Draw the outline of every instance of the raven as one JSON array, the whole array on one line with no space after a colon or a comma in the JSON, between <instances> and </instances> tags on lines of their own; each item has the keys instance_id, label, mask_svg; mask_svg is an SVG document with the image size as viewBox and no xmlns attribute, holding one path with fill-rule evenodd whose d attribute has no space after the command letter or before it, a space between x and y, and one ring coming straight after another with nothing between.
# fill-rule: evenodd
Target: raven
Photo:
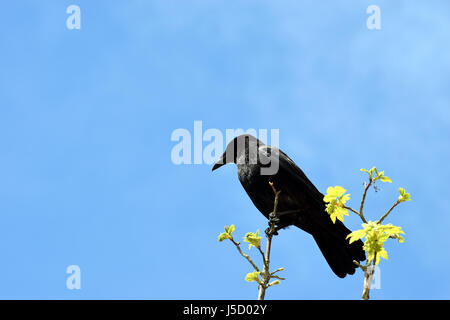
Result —
<instances>
[{"instance_id":1,"label":"raven","mask_svg":"<svg viewBox=\"0 0 450 320\"><path fill-rule=\"evenodd\" d=\"M322 253L332 270L338 277L343 278L348 274L353 275L357 266L352 262L366 260L365 253L362 248L363 244L361 240L349 244L346 237L351 231L338 219L334 224L325 210L324 196L312 183L298 166L280 149L266 145L252 135L244 134L233 139L227 146L225 151L212 167L212 171L228 163L235 163L237 167L238 178L254 205L266 218L271 219L274 203L274 194L269 182L271 182L277 191L281 191L277 208L277 217L273 220L276 224L276 231L293 225L312 235ZM275 165L277 170L267 171L269 166Z\"/></svg>"}]
</instances>

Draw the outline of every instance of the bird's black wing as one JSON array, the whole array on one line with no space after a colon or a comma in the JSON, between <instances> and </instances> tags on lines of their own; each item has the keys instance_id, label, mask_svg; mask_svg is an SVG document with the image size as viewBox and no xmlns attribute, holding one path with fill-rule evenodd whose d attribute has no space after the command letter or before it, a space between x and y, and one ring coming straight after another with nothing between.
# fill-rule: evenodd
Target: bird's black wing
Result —
<instances>
[{"instance_id":1,"label":"bird's black wing","mask_svg":"<svg viewBox=\"0 0 450 320\"><path fill-rule=\"evenodd\" d=\"M325 204L323 200L323 195L312 183L298 166L282 151L273 147L267 147L261 151L271 155L272 161L278 161L279 170L272 178L276 187L281 189L279 204L284 204L284 208L279 208L285 210L300 209L301 213L297 217L297 221L290 222L313 236L321 251L330 266L339 277L345 277L346 274L353 274L356 267L352 260L362 261L365 260L365 254L362 248L363 243L359 240L350 245L345 237L351 232L341 221L337 220L333 223L329 215L325 211Z\"/></svg>"},{"instance_id":2,"label":"bird's black wing","mask_svg":"<svg viewBox=\"0 0 450 320\"><path fill-rule=\"evenodd\" d=\"M324 195L319 191L303 172L288 155L278 148L267 146L261 146L259 150L274 161L278 161L278 165L279 167L277 175L280 183L287 188L291 188L294 190L286 190L284 191L292 192L299 191L310 200L310 206L324 207L323 199Z\"/></svg>"},{"instance_id":3,"label":"bird's black wing","mask_svg":"<svg viewBox=\"0 0 450 320\"><path fill-rule=\"evenodd\" d=\"M299 167L295 164L293 160L281 150L277 148L268 146L261 146L260 151L271 157L272 161L278 161L279 168L277 173L273 177L273 181L276 189L281 190L280 210L291 210L300 209L303 213L299 216L304 217L308 221L303 221L304 225L302 229L309 232L318 225L330 232L347 233L351 232L344 226L342 222L338 220L333 224L329 216L325 211L326 206L323 200L324 196L313 184Z\"/></svg>"}]
</instances>

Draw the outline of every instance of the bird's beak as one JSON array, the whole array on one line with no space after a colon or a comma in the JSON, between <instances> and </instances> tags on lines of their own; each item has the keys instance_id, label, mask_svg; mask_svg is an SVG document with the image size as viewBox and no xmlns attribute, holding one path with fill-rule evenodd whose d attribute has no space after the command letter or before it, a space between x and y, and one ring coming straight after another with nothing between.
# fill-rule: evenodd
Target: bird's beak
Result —
<instances>
[{"instance_id":1,"label":"bird's beak","mask_svg":"<svg viewBox=\"0 0 450 320\"><path fill-rule=\"evenodd\" d=\"M217 169L226 164L225 161L226 155L225 151L220 158L216 161L212 168L212 172L213 171Z\"/></svg>"}]
</instances>

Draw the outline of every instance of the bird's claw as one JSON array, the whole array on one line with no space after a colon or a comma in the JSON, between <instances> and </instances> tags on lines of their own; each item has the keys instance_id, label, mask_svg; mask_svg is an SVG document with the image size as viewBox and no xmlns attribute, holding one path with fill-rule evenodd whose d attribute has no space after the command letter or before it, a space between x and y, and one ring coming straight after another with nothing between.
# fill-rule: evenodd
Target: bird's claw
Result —
<instances>
[{"instance_id":1,"label":"bird's claw","mask_svg":"<svg viewBox=\"0 0 450 320\"><path fill-rule=\"evenodd\" d=\"M268 220L269 226L265 231L266 235L269 236L278 235L277 229L276 226L277 225L280 223L280 219L277 215L272 212L269 214L269 218Z\"/></svg>"},{"instance_id":2,"label":"bird's claw","mask_svg":"<svg viewBox=\"0 0 450 320\"><path fill-rule=\"evenodd\" d=\"M274 225L279 224L280 220L278 216L272 212L269 215L269 224L273 224Z\"/></svg>"},{"instance_id":3,"label":"bird's claw","mask_svg":"<svg viewBox=\"0 0 450 320\"><path fill-rule=\"evenodd\" d=\"M271 227L268 227L265 231L266 236L270 237L268 236L278 235L278 233L276 229L274 228L273 227L273 231Z\"/></svg>"}]
</instances>

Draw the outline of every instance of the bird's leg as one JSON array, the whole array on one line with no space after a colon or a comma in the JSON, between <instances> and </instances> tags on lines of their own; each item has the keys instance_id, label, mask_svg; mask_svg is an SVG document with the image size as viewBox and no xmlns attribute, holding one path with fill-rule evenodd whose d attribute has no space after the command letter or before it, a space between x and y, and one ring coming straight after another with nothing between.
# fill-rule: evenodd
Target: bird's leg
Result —
<instances>
[{"instance_id":1,"label":"bird's leg","mask_svg":"<svg viewBox=\"0 0 450 320\"><path fill-rule=\"evenodd\" d=\"M279 223L280 222L279 213L274 214L274 212L271 212L269 215L269 224L273 224L275 225Z\"/></svg>"},{"instance_id":2,"label":"bird's leg","mask_svg":"<svg viewBox=\"0 0 450 320\"><path fill-rule=\"evenodd\" d=\"M278 214L276 214L273 212L272 211L269 215L268 220L269 226L265 231L265 232L267 236L278 235L278 233L276 229L278 227L276 227L280 222L280 218L279 220Z\"/></svg>"},{"instance_id":3,"label":"bird's leg","mask_svg":"<svg viewBox=\"0 0 450 320\"><path fill-rule=\"evenodd\" d=\"M269 228L266 228L265 232L266 236L278 235L277 228L275 227L273 227L273 230L271 227L267 227Z\"/></svg>"},{"instance_id":4,"label":"bird's leg","mask_svg":"<svg viewBox=\"0 0 450 320\"><path fill-rule=\"evenodd\" d=\"M280 223L280 217L284 217L295 214L300 213L300 210L289 210L287 211L277 212L275 215L272 211L269 215L269 224L274 224L276 225Z\"/></svg>"},{"instance_id":5,"label":"bird's leg","mask_svg":"<svg viewBox=\"0 0 450 320\"><path fill-rule=\"evenodd\" d=\"M280 217L285 217L287 216L296 214L300 212L300 210L289 210L287 211L277 212L275 215L272 211L269 215L269 221L268 221L270 226L273 226L273 229L270 227L266 229L266 236L270 233L272 233L272 235L278 235L278 231L282 229L287 226L289 225L287 224L279 223L281 222Z\"/></svg>"},{"instance_id":6,"label":"bird's leg","mask_svg":"<svg viewBox=\"0 0 450 320\"><path fill-rule=\"evenodd\" d=\"M286 226L273 226L273 231L271 227L268 227L265 231L266 235L278 235L278 231L284 228Z\"/></svg>"}]
</instances>

